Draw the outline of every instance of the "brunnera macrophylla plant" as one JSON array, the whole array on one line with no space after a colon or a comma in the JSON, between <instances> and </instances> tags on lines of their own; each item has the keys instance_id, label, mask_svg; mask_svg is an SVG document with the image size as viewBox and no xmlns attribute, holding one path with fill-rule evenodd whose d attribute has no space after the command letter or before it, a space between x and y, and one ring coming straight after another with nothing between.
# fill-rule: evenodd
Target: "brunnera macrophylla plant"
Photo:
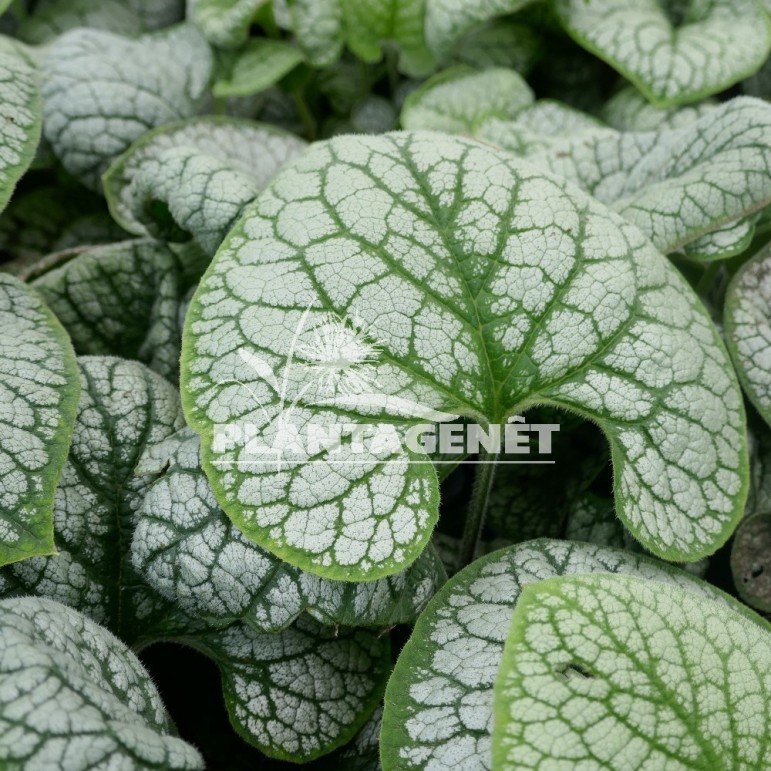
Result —
<instances>
[{"instance_id":1,"label":"brunnera macrophylla plant","mask_svg":"<svg viewBox=\"0 0 771 771\"><path fill-rule=\"evenodd\" d=\"M0 766L16 770L254 768L266 762L346 769L764 769L770 755L771 631L766 615L771 607L771 251L771 6L759 0L635 3L618 0L313 0L0 0Z\"/></svg>"}]
</instances>

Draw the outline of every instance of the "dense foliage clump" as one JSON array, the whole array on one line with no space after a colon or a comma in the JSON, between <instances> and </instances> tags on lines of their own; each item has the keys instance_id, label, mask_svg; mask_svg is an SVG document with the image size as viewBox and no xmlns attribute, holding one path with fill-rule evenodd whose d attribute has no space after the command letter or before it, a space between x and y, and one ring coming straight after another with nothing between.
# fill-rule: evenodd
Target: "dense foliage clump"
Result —
<instances>
[{"instance_id":1,"label":"dense foliage clump","mask_svg":"<svg viewBox=\"0 0 771 771\"><path fill-rule=\"evenodd\" d=\"M11 769L248 769L270 764L348 770L766 769L771 755L771 214L771 6L763 0L68 0L0 0L0 767Z\"/></svg>"}]
</instances>

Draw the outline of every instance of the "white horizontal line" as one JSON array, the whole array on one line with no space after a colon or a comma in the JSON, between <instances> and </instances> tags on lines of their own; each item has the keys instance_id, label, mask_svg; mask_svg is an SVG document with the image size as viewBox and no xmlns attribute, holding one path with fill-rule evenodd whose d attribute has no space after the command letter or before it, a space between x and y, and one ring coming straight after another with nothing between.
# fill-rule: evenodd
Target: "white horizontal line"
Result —
<instances>
[{"instance_id":1,"label":"white horizontal line","mask_svg":"<svg viewBox=\"0 0 771 771\"><path fill-rule=\"evenodd\" d=\"M402 464L406 463L401 460L367 461L337 461L313 460L302 462L284 460L222 461L214 460L213 464L226 466L235 465L265 465L270 464L299 466L314 463L323 463L327 465L368 465ZM554 465L556 461L532 460L528 461L461 461L457 462L451 461L407 461L407 465Z\"/></svg>"}]
</instances>

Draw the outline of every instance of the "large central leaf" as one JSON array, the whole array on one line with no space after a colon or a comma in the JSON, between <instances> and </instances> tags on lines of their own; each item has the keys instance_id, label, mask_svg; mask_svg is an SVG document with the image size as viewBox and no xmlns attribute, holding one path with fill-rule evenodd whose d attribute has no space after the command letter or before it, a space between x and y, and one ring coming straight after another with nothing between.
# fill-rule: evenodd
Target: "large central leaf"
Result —
<instances>
[{"instance_id":1,"label":"large central leaf","mask_svg":"<svg viewBox=\"0 0 771 771\"><path fill-rule=\"evenodd\" d=\"M361 453L355 442L281 455L281 463L255 452L254 438L274 449L292 424L301 435L311 422L325 429L351 423L388 425L399 440L417 423L462 415L485 424L502 424L525 407L542 402L561 405L596 420L609 438L614 459L618 512L644 546L667 558L693 560L713 551L728 537L741 510L747 485L741 398L725 352L703 308L673 267L633 227L566 181L542 173L514 157L469 140L416 131L377 137L343 137L317 146L276 177L225 240L190 306L183 345L183 400L188 420L202 435L203 463L222 508L251 538L293 564L332 578L371 579L398 571L418 556L429 536L437 514L437 475L425 454L395 442Z\"/></svg>"}]
</instances>

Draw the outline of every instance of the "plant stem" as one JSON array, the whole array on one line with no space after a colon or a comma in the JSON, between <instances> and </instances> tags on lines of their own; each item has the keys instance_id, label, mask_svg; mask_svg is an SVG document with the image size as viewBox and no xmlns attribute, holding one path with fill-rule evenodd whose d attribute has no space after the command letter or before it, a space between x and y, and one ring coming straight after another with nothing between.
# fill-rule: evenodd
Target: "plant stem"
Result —
<instances>
[{"instance_id":1,"label":"plant stem","mask_svg":"<svg viewBox=\"0 0 771 771\"><path fill-rule=\"evenodd\" d=\"M480 463L477 467L475 475L471 498L467 512L459 555L459 570L473 561L477 545L480 538L488 505L496 468L496 454L490 454L485 451L480 451L479 458Z\"/></svg>"},{"instance_id":2,"label":"plant stem","mask_svg":"<svg viewBox=\"0 0 771 771\"><path fill-rule=\"evenodd\" d=\"M705 269L703 274L697 284L694 291L701 296L710 289L713 282L721 267L721 262L718 260L713 262Z\"/></svg>"},{"instance_id":3,"label":"plant stem","mask_svg":"<svg viewBox=\"0 0 771 771\"><path fill-rule=\"evenodd\" d=\"M302 121L306 138L310 141L316 140L317 128L316 121L304 97L302 89L298 88L293 91L292 95L298 114Z\"/></svg>"}]
</instances>

